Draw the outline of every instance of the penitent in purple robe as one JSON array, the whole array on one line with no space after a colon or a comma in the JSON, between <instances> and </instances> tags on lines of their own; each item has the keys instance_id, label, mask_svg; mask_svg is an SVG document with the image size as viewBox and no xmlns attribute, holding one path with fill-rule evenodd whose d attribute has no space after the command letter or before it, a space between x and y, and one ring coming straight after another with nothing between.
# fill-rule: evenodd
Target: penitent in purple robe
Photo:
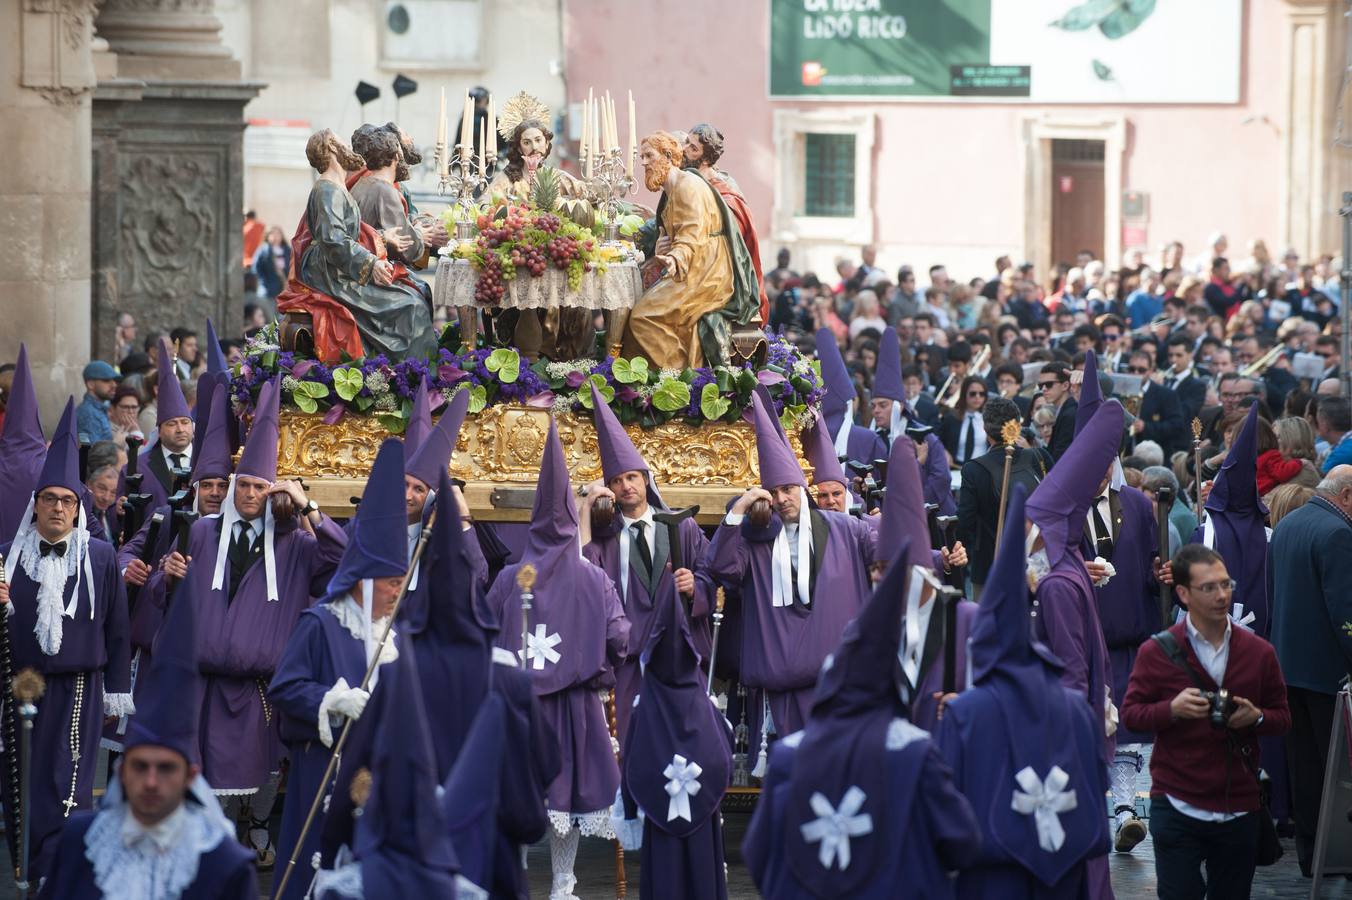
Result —
<instances>
[{"instance_id":1,"label":"penitent in purple robe","mask_svg":"<svg viewBox=\"0 0 1352 900\"><path fill-rule=\"evenodd\" d=\"M252 793L265 781L281 757L279 739L271 705L265 701L265 690L299 615L311 602L311 597L323 595L329 577L342 555L346 540L341 528L325 515L313 536L293 521L277 523L274 543L278 600L269 601L262 555L254 560L241 579L232 600L229 596L229 571L222 589L212 590L212 562L216 558L223 518L218 515L199 520L192 528L188 555L203 562L193 566L189 577L197 580L192 593L199 604L199 663L205 679L200 732L202 772L217 793Z\"/></svg>"},{"instance_id":2,"label":"penitent in purple robe","mask_svg":"<svg viewBox=\"0 0 1352 900\"><path fill-rule=\"evenodd\" d=\"M1121 490L1110 491L1111 528L1116 534L1110 560L1116 572L1106 586L1094 588L1098 602L1098 613L1109 658L1113 702L1119 705L1124 697L1139 646L1161 627L1157 584L1152 575L1152 565L1158 553L1157 528L1150 499L1136 489L1123 485ZM1153 736L1134 733L1120 726L1114 738L1120 744L1152 742ZM1097 554L1086 532L1080 546L1086 559L1093 560Z\"/></svg>"},{"instance_id":3,"label":"penitent in purple robe","mask_svg":"<svg viewBox=\"0 0 1352 900\"><path fill-rule=\"evenodd\" d=\"M820 673L807 728L784 737L773 746L762 793L742 849L756 886L768 900L823 898L941 898L953 896L948 871L965 866L976 854L979 832L971 807L955 786L927 733L906 720L901 694L905 681L899 658L902 603L908 575L914 578L903 549Z\"/></svg>"},{"instance_id":4,"label":"penitent in purple robe","mask_svg":"<svg viewBox=\"0 0 1352 900\"><path fill-rule=\"evenodd\" d=\"M27 357L26 346L21 344L0 438L0 541L10 541L19 528L45 457L47 447L39 416L39 410Z\"/></svg>"},{"instance_id":5,"label":"penitent in purple robe","mask_svg":"<svg viewBox=\"0 0 1352 900\"><path fill-rule=\"evenodd\" d=\"M495 645L518 654L522 644L522 608L516 577L521 565L529 562L537 571L529 623L529 646L523 660L544 719L559 741L560 772L550 784L546 799L552 825L560 835L566 835L576 820L584 835L613 836L608 813L619 783L619 772L598 690L614 686L613 668L623 661L628 645L629 625L610 576L579 556L576 511L556 424L552 421L546 442L523 562L503 569L488 594L486 606L500 626Z\"/></svg>"},{"instance_id":6,"label":"penitent in purple robe","mask_svg":"<svg viewBox=\"0 0 1352 900\"><path fill-rule=\"evenodd\" d=\"M1038 898L1087 898L1094 895L1091 867L1103 868L1109 842L1102 799L1107 789L1106 770L1102 763L1101 718L1082 701L1082 695L1059 681L1060 662L1043 644L1029 639L1025 576L1027 558L1023 548L1024 488L1016 485L1010 500L1003 542L992 565L970 643L974 685L950 703L934 737L959 789L972 804L982 829L978 859L958 874L957 897L1014 900ZM1046 787L1053 810L1038 811L1030 788L1039 793ZM1055 818L1056 828L1042 828L1047 811Z\"/></svg>"}]
</instances>

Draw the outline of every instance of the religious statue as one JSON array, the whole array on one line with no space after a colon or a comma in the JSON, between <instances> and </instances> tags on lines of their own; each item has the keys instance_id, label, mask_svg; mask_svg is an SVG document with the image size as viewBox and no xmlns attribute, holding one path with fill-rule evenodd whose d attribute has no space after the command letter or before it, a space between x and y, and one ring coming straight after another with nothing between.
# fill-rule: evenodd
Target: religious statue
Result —
<instances>
[{"instance_id":1,"label":"religious statue","mask_svg":"<svg viewBox=\"0 0 1352 900\"><path fill-rule=\"evenodd\" d=\"M666 369L726 365L732 354L730 325L747 325L759 311L759 286L747 248L718 189L693 172L681 169L685 157L679 142L668 132L657 132L642 139L640 157L647 189L662 192L657 211L658 237L648 273L657 277L631 312L624 341L625 355L643 355L655 366Z\"/></svg>"},{"instance_id":2,"label":"religious statue","mask_svg":"<svg viewBox=\"0 0 1352 900\"><path fill-rule=\"evenodd\" d=\"M361 212L362 221L380 232L390 260L411 266L426 255L426 248L434 234L431 225L424 223L415 223L409 214L407 203L397 184L399 174L408 177L409 167L403 161L404 150L399 135L380 126L366 124L355 130L352 139L353 150L365 160L365 167L347 178L346 185Z\"/></svg>"},{"instance_id":3,"label":"religious statue","mask_svg":"<svg viewBox=\"0 0 1352 900\"><path fill-rule=\"evenodd\" d=\"M760 323L768 323L769 299L765 289L757 232L749 204L733 178L725 170L714 168L724 152L724 135L711 124L696 124L687 134L683 146L687 166L693 166L704 179L717 188L735 218L755 270L760 306Z\"/></svg>"},{"instance_id":4,"label":"religious statue","mask_svg":"<svg viewBox=\"0 0 1352 900\"><path fill-rule=\"evenodd\" d=\"M293 240L293 268L288 287L277 299L280 312L308 314L312 317L316 354L325 362L337 361L344 352L354 358L383 353L392 359L427 356L437 347L429 307L419 282L414 281L403 264L388 260L384 241L371 225L362 222L359 206L346 187L347 175L363 167L363 160L327 128L312 135L306 145L307 161L319 173Z\"/></svg>"},{"instance_id":5,"label":"religious statue","mask_svg":"<svg viewBox=\"0 0 1352 900\"><path fill-rule=\"evenodd\" d=\"M489 187L490 194L498 194L518 202L530 201L542 165L551 152L554 134L549 127L551 113L548 107L536 98L522 92L507 101L497 122L499 134L507 144L507 165L493 179ZM562 170L553 168L558 181L558 201L585 197L585 191L582 183Z\"/></svg>"},{"instance_id":6,"label":"religious statue","mask_svg":"<svg viewBox=\"0 0 1352 900\"><path fill-rule=\"evenodd\" d=\"M397 137L401 148L401 157L395 164L393 183L399 194L404 214L422 239L422 254L392 252L392 256L418 270L425 269L437 250L449 243L449 236L443 222L437 217L419 213L406 186L411 174L411 168L421 163L423 159L410 136L394 122L389 122L379 127L365 125L353 134L353 150L365 157L364 139L359 141L358 134L369 130L387 132ZM362 171L348 178L348 187L362 208L365 221L368 206L354 186L367 171ZM382 226L372 220L373 226L382 231ZM390 244L387 239L387 250L396 250Z\"/></svg>"}]
</instances>

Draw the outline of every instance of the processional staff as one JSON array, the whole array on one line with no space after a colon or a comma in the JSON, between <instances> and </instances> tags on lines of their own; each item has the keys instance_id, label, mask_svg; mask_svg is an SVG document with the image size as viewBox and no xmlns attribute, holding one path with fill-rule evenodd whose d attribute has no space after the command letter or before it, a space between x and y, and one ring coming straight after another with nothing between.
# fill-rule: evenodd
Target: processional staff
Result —
<instances>
[{"instance_id":1,"label":"processional staff","mask_svg":"<svg viewBox=\"0 0 1352 900\"><path fill-rule=\"evenodd\" d=\"M1201 524L1204 514L1202 496L1202 463L1201 442L1202 424L1200 418L1195 417L1192 421L1194 465L1195 513L1199 524Z\"/></svg>"},{"instance_id":2,"label":"processional staff","mask_svg":"<svg viewBox=\"0 0 1352 900\"><path fill-rule=\"evenodd\" d=\"M1019 424L1017 419L1011 419L1002 426L1001 439L1004 444L1005 455L997 523L997 528L995 544L998 551L1004 525L1012 463L1019 434Z\"/></svg>"},{"instance_id":3,"label":"processional staff","mask_svg":"<svg viewBox=\"0 0 1352 900\"><path fill-rule=\"evenodd\" d=\"M537 574L535 567L529 563L524 563L518 571L516 577L516 581L521 592L521 665L525 668L529 662L529 614L532 608L533 594L533 586L536 580Z\"/></svg>"},{"instance_id":4,"label":"processional staff","mask_svg":"<svg viewBox=\"0 0 1352 900\"><path fill-rule=\"evenodd\" d=\"M715 608L712 614L713 626L709 664L706 689L706 696L712 696L712 685L714 676L720 629L724 617L725 593L724 587L719 586L716 591L716 601Z\"/></svg>"},{"instance_id":5,"label":"processional staff","mask_svg":"<svg viewBox=\"0 0 1352 900\"><path fill-rule=\"evenodd\" d=\"M18 713L23 721L18 746L21 774L15 820L19 824L18 845L18 865L16 871L16 888L21 899L27 897L29 888L29 863L31 832L31 743L34 720L38 710L36 704L45 691L45 681L37 671L27 667L15 677L12 684L12 694L19 704Z\"/></svg>"}]
</instances>

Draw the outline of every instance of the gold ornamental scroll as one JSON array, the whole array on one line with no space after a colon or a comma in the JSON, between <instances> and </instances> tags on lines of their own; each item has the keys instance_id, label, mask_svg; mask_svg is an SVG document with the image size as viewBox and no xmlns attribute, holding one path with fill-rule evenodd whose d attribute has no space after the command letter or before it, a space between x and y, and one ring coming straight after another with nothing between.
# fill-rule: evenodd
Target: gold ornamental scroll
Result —
<instances>
[{"instance_id":1,"label":"gold ornamental scroll","mask_svg":"<svg viewBox=\"0 0 1352 900\"><path fill-rule=\"evenodd\" d=\"M649 466L666 502L674 508L701 505L701 521L717 523L728 501L759 480L754 429L747 422L715 423L694 427L676 421L645 430L633 424L625 429ZM465 481L465 493L473 515L482 521L527 521L550 419L549 411L513 405L495 405L465 419L450 466L451 476ZM349 516L362 491L381 442L391 435L374 417L348 416L336 424L326 424L320 416L283 410L279 419L278 478L303 478L312 497L332 516ZM559 434L573 483L581 486L602 476L596 433L590 417L566 413L557 417ZM805 461L798 434L790 432L789 442L810 480L811 468Z\"/></svg>"}]
</instances>

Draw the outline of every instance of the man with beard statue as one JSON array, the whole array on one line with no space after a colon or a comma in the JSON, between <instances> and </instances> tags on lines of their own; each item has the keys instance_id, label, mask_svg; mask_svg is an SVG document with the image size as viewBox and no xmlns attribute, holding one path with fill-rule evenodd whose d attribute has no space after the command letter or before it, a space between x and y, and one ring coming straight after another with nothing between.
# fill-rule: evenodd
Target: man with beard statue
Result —
<instances>
[{"instance_id":1,"label":"man with beard statue","mask_svg":"<svg viewBox=\"0 0 1352 900\"><path fill-rule=\"evenodd\" d=\"M35 884L49 872L60 829L73 810L92 806L100 732L104 717L134 713L130 684L130 651L125 591L117 572L113 547L89 535L86 513L81 503L75 403L70 399L65 408L13 541L0 546L7 580L0 582L0 601L12 651L13 672L32 667L45 679L46 687L32 727L29 777L31 794L25 812L31 840L30 881ZM19 798L12 795L10 779L3 781L6 839L15 841ZM17 752L15 747L5 747L6 755Z\"/></svg>"},{"instance_id":2,"label":"man with beard statue","mask_svg":"<svg viewBox=\"0 0 1352 900\"><path fill-rule=\"evenodd\" d=\"M435 232L429 224L415 222L411 217L409 207L397 183L409 177L409 166L404 162L405 149L398 132L392 132L384 126L364 124L354 132L352 138L352 150L365 160L365 168L347 178L347 185L360 210L361 220L379 232L385 243L389 259L412 268L425 258ZM428 289L424 295L431 297Z\"/></svg>"},{"instance_id":3,"label":"man with beard statue","mask_svg":"<svg viewBox=\"0 0 1352 900\"><path fill-rule=\"evenodd\" d=\"M717 189L735 218L755 271L760 304L760 323L769 323L769 299L765 290L757 231L748 202L731 176L725 171L715 168L724 151L724 135L710 124L702 123L696 125L687 132L683 147L686 166L693 166L702 177Z\"/></svg>"},{"instance_id":4,"label":"man with beard statue","mask_svg":"<svg viewBox=\"0 0 1352 900\"><path fill-rule=\"evenodd\" d=\"M806 728L783 737L772 749L769 771L742 849L756 886L768 900L919 898L953 897L950 872L968 866L978 854L980 832L970 804L959 792L928 734L907 720L898 639L908 578L915 571L905 562L910 552L905 540L897 558L822 668Z\"/></svg>"},{"instance_id":5,"label":"man with beard statue","mask_svg":"<svg viewBox=\"0 0 1352 900\"><path fill-rule=\"evenodd\" d=\"M1029 633L1024 540L1025 488L1013 486L1005 528L972 629L968 651L974 684L948 704L934 737L958 788L972 803L981 826L980 853L973 865L958 874L957 897L978 900L1090 896L1089 860L1106 860L1108 831L1102 805L1108 782L1103 764L1101 715L1084 704L1082 692L1061 683L1062 661Z\"/></svg>"},{"instance_id":6,"label":"man with beard statue","mask_svg":"<svg viewBox=\"0 0 1352 900\"><path fill-rule=\"evenodd\" d=\"M398 439L387 439L378 451L343 557L322 601L301 613L271 680L267 696L280 713L279 729L289 760L287 791L278 843L279 858L289 861L330 759L333 746L345 719L359 719L380 676L382 666L396 656L394 632L381 648L380 662L365 689L361 685L402 585L408 561L399 525L405 517L398 489L402 472L402 451ZM305 896L313 876L309 864L320 843L320 828L310 827L282 896L299 900Z\"/></svg>"},{"instance_id":7,"label":"man with beard statue","mask_svg":"<svg viewBox=\"0 0 1352 900\"><path fill-rule=\"evenodd\" d=\"M654 520L654 513L671 513L657 489L650 470L595 386L591 386L594 419L604 479L590 485L579 514L584 558L607 572L620 595L630 627L630 653L616 671L615 699L618 735L623 739L640 678L639 652L645 647L655 611L656 590L670 567L678 594L686 602L699 654L707 657L711 643L707 617L713 605L714 585L704 569L703 559L709 542L692 515L679 524L679 546L673 548L669 527ZM599 534L591 529L591 512L597 498L609 497L617 507L610 526Z\"/></svg>"},{"instance_id":8,"label":"man with beard statue","mask_svg":"<svg viewBox=\"0 0 1352 900\"><path fill-rule=\"evenodd\" d=\"M279 311L311 315L316 354L325 362L337 362L344 352L354 359L384 353L393 360L426 357L437 346L423 284L412 278L405 265L388 260L384 241L372 226L362 222L360 207L346 188L348 173L360 169L364 161L328 129L313 134L306 145L307 161L319 173L293 240L293 276L277 301Z\"/></svg>"},{"instance_id":9,"label":"man with beard statue","mask_svg":"<svg viewBox=\"0 0 1352 900\"><path fill-rule=\"evenodd\" d=\"M400 195L402 208L414 227L424 235L424 252L418 257L405 257L413 269L426 269L437 250L449 243L449 236L443 223L435 217L420 213L413 201L406 184L411 175L411 167L419 165L423 159L410 136L391 120L378 129L393 134L398 138L401 146L401 159L395 168L394 185ZM349 178L349 191L360 175L365 174L360 172ZM364 156L364 151L356 146L356 139L354 134L353 150ZM363 206L363 217L367 207Z\"/></svg>"},{"instance_id":10,"label":"man with beard statue","mask_svg":"<svg viewBox=\"0 0 1352 900\"><path fill-rule=\"evenodd\" d=\"M646 188L662 192L657 211L658 235L654 256L645 266L645 282L657 275L630 314L623 346L625 356L644 356L654 367L676 369L727 364L731 357L731 326L748 324L760 311L759 282L739 230L717 188L695 174L680 168L685 158L676 139L668 132L657 132L642 139L641 154Z\"/></svg>"},{"instance_id":11,"label":"man with beard statue","mask_svg":"<svg viewBox=\"0 0 1352 900\"><path fill-rule=\"evenodd\" d=\"M577 513L556 423L552 419L543 454L527 542L519 563L503 569L487 596L487 606L500 625L497 646L520 654L548 725L559 742L561 769L548 788L546 799L551 827L550 844L553 878L550 900L570 900L576 881L573 871L580 836L614 837L609 813L619 781L619 772L598 690L614 686L613 670L623 661L628 644L629 624L609 575L579 555ZM521 592L516 575L526 563L535 567L534 597L528 620L527 647L520 649L523 638Z\"/></svg>"},{"instance_id":12,"label":"man with beard statue","mask_svg":"<svg viewBox=\"0 0 1352 900\"><path fill-rule=\"evenodd\" d=\"M674 579L663 575L654 595L652 626L640 655L644 674L629 729L624 735L622 792L616 803L616 829L626 850L641 848L641 899L683 897L722 900L727 897L722 826L719 806L731 775L731 728L707 694L698 651Z\"/></svg>"},{"instance_id":13,"label":"man with beard statue","mask_svg":"<svg viewBox=\"0 0 1352 900\"><path fill-rule=\"evenodd\" d=\"M1026 502L1025 511L1031 527L1027 531L1028 579L1032 594L1033 638L1043 643L1062 663L1061 683L1084 698L1100 726L1096 731L1104 767L1112 763L1115 756L1116 711L1111 698L1112 671L1100 621L1094 585L1080 549L1089 508L1116 453L1122 436L1123 409L1114 399L1104 403ZM1096 900L1112 897L1106 857L1090 859L1088 877L1088 896Z\"/></svg>"}]
</instances>

